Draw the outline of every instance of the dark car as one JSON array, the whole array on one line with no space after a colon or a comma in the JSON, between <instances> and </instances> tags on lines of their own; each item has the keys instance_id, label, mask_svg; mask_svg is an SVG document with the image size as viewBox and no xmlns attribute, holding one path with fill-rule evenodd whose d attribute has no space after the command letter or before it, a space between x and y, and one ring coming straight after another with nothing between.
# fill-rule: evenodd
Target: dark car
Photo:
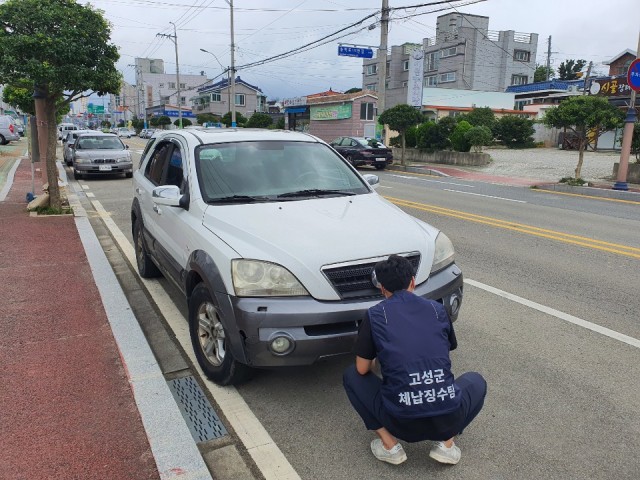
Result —
<instances>
[{"instance_id":1,"label":"dark car","mask_svg":"<svg viewBox=\"0 0 640 480\"><path fill-rule=\"evenodd\" d=\"M393 160L392 151L380 142L374 139L359 137L339 137L329 144L335 149L348 161L355 167L365 165L373 166L379 170L383 169L388 165L392 164Z\"/></svg>"}]
</instances>

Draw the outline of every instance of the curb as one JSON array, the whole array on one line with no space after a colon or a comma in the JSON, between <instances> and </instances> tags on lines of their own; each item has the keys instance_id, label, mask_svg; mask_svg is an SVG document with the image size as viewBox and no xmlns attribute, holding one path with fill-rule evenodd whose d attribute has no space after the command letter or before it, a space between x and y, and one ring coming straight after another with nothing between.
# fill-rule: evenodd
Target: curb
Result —
<instances>
[{"instance_id":1,"label":"curb","mask_svg":"<svg viewBox=\"0 0 640 480\"><path fill-rule=\"evenodd\" d=\"M541 184L535 186L536 189L541 190L551 191L596 197L635 201L640 202L640 192L624 191L603 188L580 186L574 186L562 184Z\"/></svg>"}]
</instances>

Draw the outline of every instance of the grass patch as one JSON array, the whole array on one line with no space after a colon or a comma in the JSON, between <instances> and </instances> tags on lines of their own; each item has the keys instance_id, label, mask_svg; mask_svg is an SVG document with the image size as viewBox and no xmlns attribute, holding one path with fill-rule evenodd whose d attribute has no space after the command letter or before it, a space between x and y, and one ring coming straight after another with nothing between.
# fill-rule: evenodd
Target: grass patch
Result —
<instances>
[{"instance_id":1,"label":"grass patch","mask_svg":"<svg viewBox=\"0 0 640 480\"><path fill-rule=\"evenodd\" d=\"M55 208L48 206L42 206L35 209L38 215L61 215L72 214L73 210L68 207L59 208Z\"/></svg>"},{"instance_id":2,"label":"grass patch","mask_svg":"<svg viewBox=\"0 0 640 480\"><path fill-rule=\"evenodd\" d=\"M564 177L560 179L559 183L564 183L571 186L583 186L588 183L583 179L581 178L566 177Z\"/></svg>"}]
</instances>

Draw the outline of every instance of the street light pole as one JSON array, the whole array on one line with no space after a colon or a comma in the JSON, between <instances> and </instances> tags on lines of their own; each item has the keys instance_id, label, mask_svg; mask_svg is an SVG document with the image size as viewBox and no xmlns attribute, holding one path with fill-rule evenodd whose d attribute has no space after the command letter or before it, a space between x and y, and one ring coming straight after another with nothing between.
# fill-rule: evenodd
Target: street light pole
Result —
<instances>
[{"instance_id":1,"label":"street light pole","mask_svg":"<svg viewBox=\"0 0 640 480\"><path fill-rule=\"evenodd\" d=\"M200 48L201 51L209 54L213 56L218 63L222 69L222 73L227 72L228 80L227 88L228 96L228 107L230 108L231 103L230 82L229 71L230 73L230 67L225 68L214 53L202 48Z\"/></svg>"},{"instance_id":2,"label":"street light pole","mask_svg":"<svg viewBox=\"0 0 640 480\"><path fill-rule=\"evenodd\" d=\"M165 37L171 39L173 42L175 47L176 65L177 94L178 118L178 127L182 129L182 117L181 96L180 81L179 70L178 47L176 26L174 22L168 22L173 25L174 33L173 35L166 34L162 34L158 33L157 36Z\"/></svg>"},{"instance_id":3,"label":"street light pole","mask_svg":"<svg viewBox=\"0 0 640 480\"><path fill-rule=\"evenodd\" d=\"M231 108L231 125L233 129L237 126L236 121L236 112L235 77L235 56L234 33L233 5L233 0L226 0L230 7L230 23L231 45L231 53L230 51L231 59L231 69L230 73L231 81L230 83L231 97L232 102L230 106Z\"/></svg>"}]
</instances>

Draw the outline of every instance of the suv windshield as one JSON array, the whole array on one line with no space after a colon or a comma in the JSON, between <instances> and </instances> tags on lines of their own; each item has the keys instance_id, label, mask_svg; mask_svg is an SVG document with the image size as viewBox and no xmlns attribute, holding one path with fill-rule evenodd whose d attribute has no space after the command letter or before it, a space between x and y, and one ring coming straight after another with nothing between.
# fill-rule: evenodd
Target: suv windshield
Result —
<instances>
[{"instance_id":1,"label":"suv windshield","mask_svg":"<svg viewBox=\"0 0 640 480\"><path fill-rule=\"evenodd\" d=\"M276 201L295 200L325 196L337 196L369 193L369 187L349 167L343 160L324 144L318 143L271 141L258 141L205 145L196 148L196 166L203 198L209 203L236 201Z\"/></svg>"},{"instance_id":2,"label":"suv windshield","mask_svg":"<svg viewBox=\"0 0 640 480\"><path fill-rule=\"evenodd\" d=\"M103 137L97 136L93 137L81 136L77 142L77 149L82 150L112 150L114 149L121 150L125 148L123 144L118 137L104 136Z\"/></svg>"}]
</instances>

